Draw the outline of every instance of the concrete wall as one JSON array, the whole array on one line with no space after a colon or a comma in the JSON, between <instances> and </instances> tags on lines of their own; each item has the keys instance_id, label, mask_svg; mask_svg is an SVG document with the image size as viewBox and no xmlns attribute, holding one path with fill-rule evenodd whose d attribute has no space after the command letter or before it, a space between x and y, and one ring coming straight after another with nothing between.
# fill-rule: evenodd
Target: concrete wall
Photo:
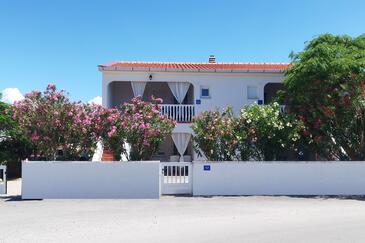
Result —
<instances>
[{"instance_id":1,"label":"concrete wall","mask_svg":"<svg viewBox=\"0 0 365 243\"><path fill-rule=\"evenodd\" d=\"M365 195L365 162L318 162L298 162L212 162L206 163L194 162L192 168L192 190L194 196L235 195ZM161 194L161 170L159 161L149 162L120 162L110 163L88 162L22 162L22 199L73 198L121 198L125 199L136 198L159 198Z\"/></svg>"},{"instance_id":2,"label":"concrete wall","mask_svg":"<svg viewBox=\"0 0 365 243\"><path fill-rule=\"evenodd\" d=\"M195 162L193 165L193 196L228 195L365 195L365 162L298 162L215 162L207 163ZM210 170L206 167L210 165Z\"/></svg>"},{"instance_id":3,"label":"concrete wall","mask_svg":"<svg viewBox=\"0 0 365 243\"><path fill-rule=\"evenodd\" d=\"M6 194L7 192L7 167L3 165L0 165L0 194Z\"/></svg>"},{"instance_id":4,"label":"concrete wall","mask_svg":"<svg viewBox=\"0 0 365 243\"><path fill-rule=\"evenodd\" d=\"M57 198L61 199L72 198L119 198L130 199L135 198L158 199L160 196L160 163L156 161L149 162L120 162L110 163L88 162L22 162L22 199L38 199Z\"/></svg>"}]
</instances>

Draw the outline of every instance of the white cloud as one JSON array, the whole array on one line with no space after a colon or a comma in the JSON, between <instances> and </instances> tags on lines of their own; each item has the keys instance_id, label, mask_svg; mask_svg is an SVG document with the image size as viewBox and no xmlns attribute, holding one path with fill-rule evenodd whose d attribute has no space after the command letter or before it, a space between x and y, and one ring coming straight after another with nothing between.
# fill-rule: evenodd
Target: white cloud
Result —
<instances>
[{"instance_id":1,"label":"white cloud","mask_svg":"<svg viewBox=\"0 0 365 243\"><path fill-rule=\"evenodd\" d=\"M97 96L91 100L87 103L92 104L102 105L102 97L98 96Z\"/></svg>"},{"instance_id":2,"label":"white cloud","mask_svg":"<svg viewBox=\"0 0 365 243\"><path fill-rule=\"evenodd\" d=\"M2 91L1 92L2 96L1 101L9 104L13 104L15 101L19 101L24 99L24 97L21 93L18 88L7 88Z\"/></svg>"}]
</instances>

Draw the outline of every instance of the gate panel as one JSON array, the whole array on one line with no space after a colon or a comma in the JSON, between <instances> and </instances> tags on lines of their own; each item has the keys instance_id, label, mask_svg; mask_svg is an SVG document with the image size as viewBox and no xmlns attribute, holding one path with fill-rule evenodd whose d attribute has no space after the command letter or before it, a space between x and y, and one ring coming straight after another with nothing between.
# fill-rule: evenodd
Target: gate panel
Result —
<instances>
[{"instance_id":1,"label":"gate panel","mask_svg":"<svg viewBox=\"0 0 365 243\"><path fill-rule=\"evenodd\" d=\"M7 192L7 185L6 170L6 166L4 166L0 165L0 194L6 194Z\"/></svg>"},{"instance_id":2,"label":"gate panel","mask_svg":"<svg viewBox=\"0 0 365 243\"><path fill-rule=\"evenodd\" d=\"M187 194L192 194L192 169L191 162L161 162L162 175L161 178L161 190L162 194L166 195Z\"/></svg>"}]
</instances>

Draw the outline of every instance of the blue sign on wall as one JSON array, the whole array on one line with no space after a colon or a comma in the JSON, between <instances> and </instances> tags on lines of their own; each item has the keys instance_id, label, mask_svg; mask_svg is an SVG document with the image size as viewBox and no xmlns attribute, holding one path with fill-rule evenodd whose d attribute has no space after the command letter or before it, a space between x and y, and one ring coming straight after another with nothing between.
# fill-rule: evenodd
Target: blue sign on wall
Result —
<instances>
[{"instance_id":1,"label":"blue sign on wall","mask_svg":"<svg viewBox=\"0 0 365 243\"><path fill-rule=\"evenodd\" d=\"M211 170L211 166L209 165L204 165L203 168L204 171L210 171Z\"/></svg>"},{"instance_id":2,"label":"blue sign on wall","mask_svg":"<svg viewBox=\"0 0 365 243\"><path fill-rule=\"evenodd\" d=\"M196 102L196 104L200 105L201 104L201 100L199 99L197 99Z\"/></svg>"},{"instance_id":3,"label":"blue sign on wall","mask_svg":"<svg viewBox=\"0 0 365 243\"><path fill-rule=\"evenodd\" d=\"M258 99L260 100L257 101L258 105L262 105L263 104L263 100Z\"/></svg>"}]
</instances>

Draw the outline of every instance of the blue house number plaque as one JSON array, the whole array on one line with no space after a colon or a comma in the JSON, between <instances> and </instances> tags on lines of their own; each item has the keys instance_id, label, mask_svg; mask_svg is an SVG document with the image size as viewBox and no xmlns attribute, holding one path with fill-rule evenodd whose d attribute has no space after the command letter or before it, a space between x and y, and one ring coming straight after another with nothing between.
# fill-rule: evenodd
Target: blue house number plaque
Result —
<instances>
[{"instance_id":1,"label":"blue house number plaque","mask_svg":"<svg viewBox=\"0 0 365 243\"><path fill-rule=\"evenodd\" d=\"M209 165L204 165L203 168L204 171L210 171L211 170L211 166Z\"/></svg>"}]
</instances>

